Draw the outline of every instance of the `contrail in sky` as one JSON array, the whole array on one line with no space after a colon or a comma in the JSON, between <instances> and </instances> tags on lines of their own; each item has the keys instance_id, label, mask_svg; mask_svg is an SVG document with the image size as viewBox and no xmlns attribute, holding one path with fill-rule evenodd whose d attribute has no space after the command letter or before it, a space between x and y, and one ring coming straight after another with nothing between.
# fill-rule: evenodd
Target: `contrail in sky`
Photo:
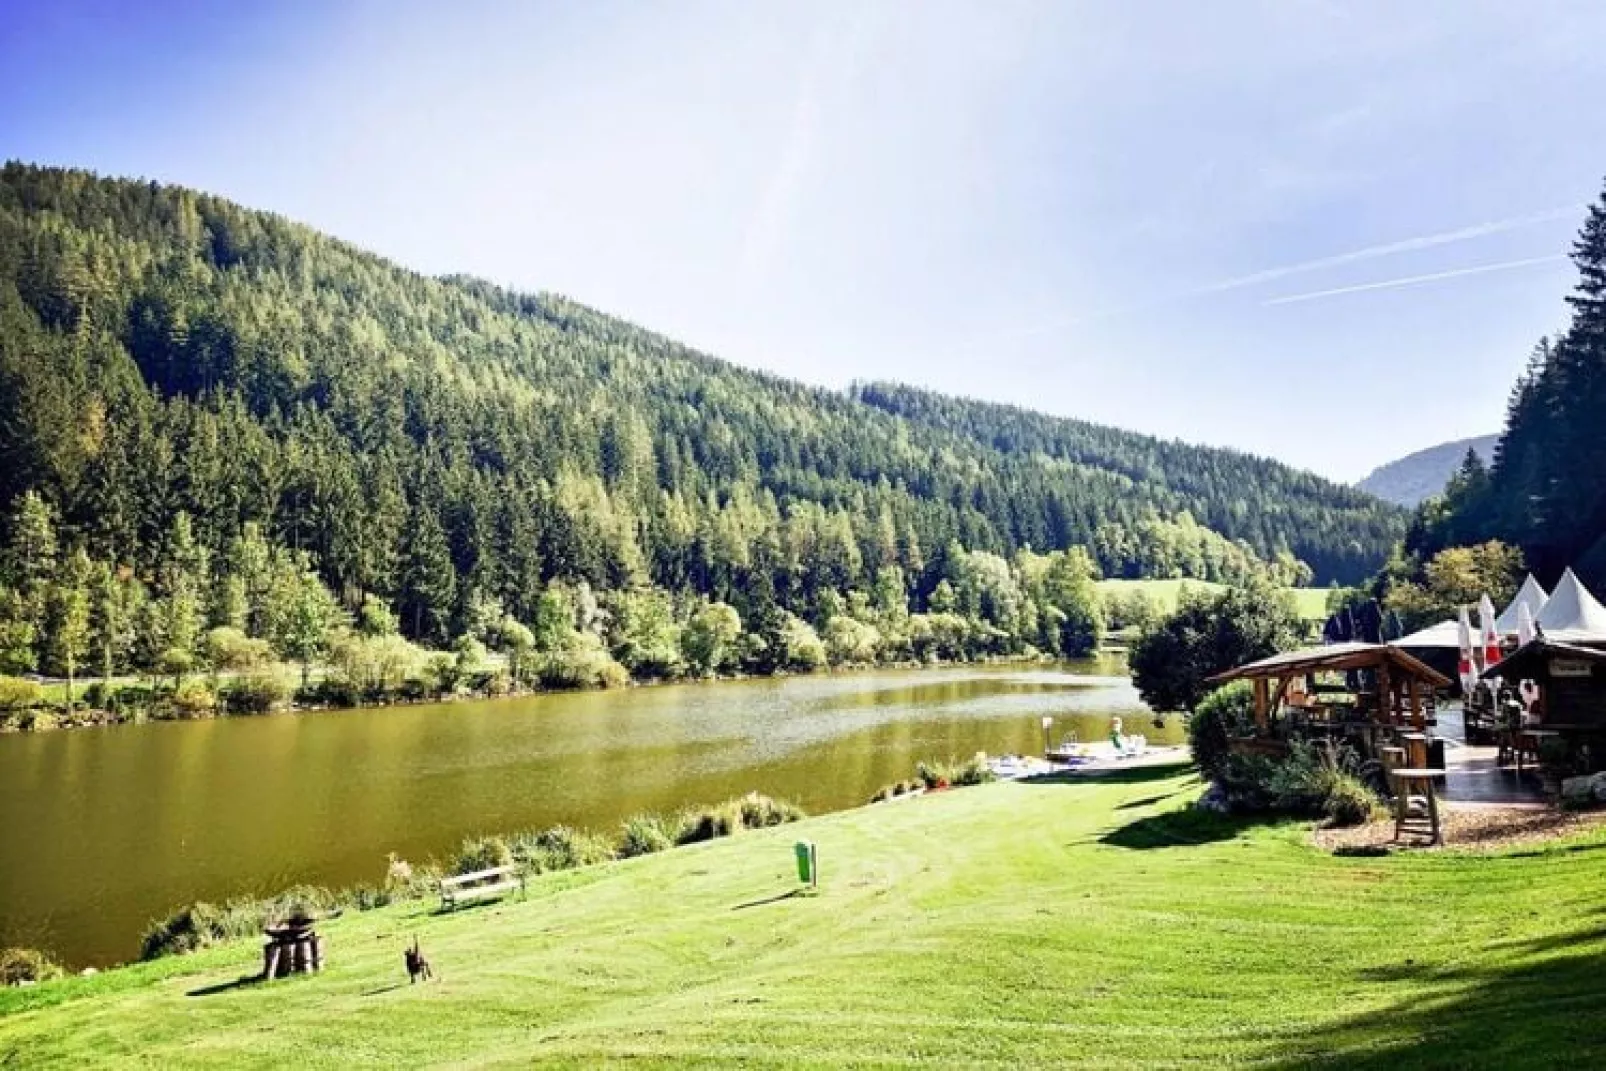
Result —
<instances>
[{"instance_id":1,"label":"contrail in sky","mask_svg":"<svg viewBox=\"0 0 1606 1071\"><path fill-rule=\"evenodd\" d=\"M1290 276L1407 252L1417 251L1494 235L1528 226L1574 217L1583 211L1584 205L1572 205L1564 207L1475 225L1444 232L1385 243L1289 265L1276 267L1198 287L1190 294L1201 295L1237 289Z\"/></svg>"},{"instance_id":2,"label":"contrail in sky","mask_svg":"<svg viewBox=\"0 0 1606 1071\"><path fill-rule=\"evenodd\" d=\"M1587 206L1580 203L1366 247L1263 270L1158 296L1152 299L1047 321L982 338L963 352L975 352L999 342L1045 334L1085 323L1127 315L1198 298L1242 289L1296 275L1484 238L1530 226L1579 216ZM1264 305L1284 304L1359 291L1411 285L1460 276L1514 268L1559 259L1551 256L1511 263L1454 270L1403 280L1397 279L1269 300Z\"/></svg>"},{"instance_id":3,"label":"contrail in sky","mask_svg":"<svg viewBox=\"0 0 1606 1071\"><path fill-rule=\"evenodd\" d=\"M1556 254L1494 263L1328 289L1274 298L1262 302L1263 306L1285 305L1362 292L1401 288L1454 278L1517 269L1535 265L1553 263L1569 259L1564 255Z\"/></svg>"}]
</instances>

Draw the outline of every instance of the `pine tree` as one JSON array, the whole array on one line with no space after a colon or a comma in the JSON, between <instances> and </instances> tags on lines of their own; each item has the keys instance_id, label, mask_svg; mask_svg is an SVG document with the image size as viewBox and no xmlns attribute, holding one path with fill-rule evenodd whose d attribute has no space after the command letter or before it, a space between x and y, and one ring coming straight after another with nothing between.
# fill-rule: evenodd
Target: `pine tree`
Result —
<instances>
[{"instance_id":1,"label":"pine tree","mask_svg":"<svg viewBox=\"0 0 1606 1071\"><path fill-rule=\"evenodd\" d=\"M402 599L403 615L410 622L412 636L417 639L444 640L454 607L456 594L456 576L445 533L432 510L426 508L416 511L406 544Z\"/></svg>"}]
</instances>

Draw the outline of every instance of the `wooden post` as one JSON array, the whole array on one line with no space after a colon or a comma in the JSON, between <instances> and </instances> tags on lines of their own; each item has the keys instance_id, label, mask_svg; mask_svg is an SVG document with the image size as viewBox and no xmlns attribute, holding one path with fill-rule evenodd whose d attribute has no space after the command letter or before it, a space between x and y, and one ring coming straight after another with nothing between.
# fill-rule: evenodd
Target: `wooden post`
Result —
<instances>
[{"instance_id":1,"label":"wooden post","mask_svg":"<svg viewBox=\"0 0 1606 1071\"><path fill-rule=\"evenodd\" d=\"M1267 689L1267 682L1265 678L1255 678L1253 682L1254 710L1258 736L1269 736Z\"/></svg>"},{"instance_id":2,"label":"wooden post","mask_svg":"<svg viewBox=\"0 0 1606 1071\"><path fill-rule=\"evenodd\" d=\"M280 960L281 949L278 943L270 939L264 948L264 979L270 981L277 977Z\"/></svg>"},{"instance_id":3,"label":"wooden post","mask_svg":"<svg viewBox=\"0 0 1606 1071\"><path fill-rule=\"evenodd\" d=\"M1395 724L1392 685L1388 663L1386 659L1379 663L1377 671L1377 686L1380 720L1386 724Z\"/></svg>"},{"instance_id":4,"label":"wooden post","mask_svg":"<svg viewBox=\"0 0 1606 1071\"><path fill-rule=\"evenodd\" d=\"M1420 699L1418 679L1413 675L1408 678L1409 703L1412 721L1415 728L1420 731L1426 727Z\"/></svg>"}]
</instances>

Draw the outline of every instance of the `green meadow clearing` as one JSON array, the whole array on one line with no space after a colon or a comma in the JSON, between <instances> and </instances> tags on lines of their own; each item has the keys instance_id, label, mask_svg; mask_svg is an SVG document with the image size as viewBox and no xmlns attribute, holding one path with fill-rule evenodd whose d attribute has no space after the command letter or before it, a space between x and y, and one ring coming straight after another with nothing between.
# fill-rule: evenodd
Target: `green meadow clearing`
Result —
<instances>
[{"instance_id":1,"label":"green meadow clearing","mask_svg":"<svg viewBox=\"0 0 1606 1071\"><path fill-rule=\"evenodd\" d=\"M1163 611L1168 614L1174 611L1183 590L1217 592L1225 589L1225 585L1194 579L1103 579L1095 582L1096 589L1105 594L1124 594L1140 590L1154 599ZM1328 615L1326 607L1329 590L1325 588L1294 588L1285 589L1294 597L1296 609L1301 619L1316 622L1324 621Z\"/></svg>"},{"instance_id":2,"label":"green meadow clearing","mask_svg":"<svg viewBox=\"0 0 1606 1071\"><path fill-rule=\"evenodd\" d=\"M332 965L320 975L264 984L233 984L260 962L255 941L0 995L0 1066L516 1066L537 1062L584 1066L624 1059L650 1064L1021 1066L1058 1063L1105 1067L1200 1065L1492 1068L1581 1066L1599 1059L1606 1033L1606 835L1497 856L1426 854L1380 858L1337 858L1310 847L1302 825L1244 826L1183 809L1199 787L1184 769L1166 766L1099 781L989 785L856 810L661 854L532 880L527 898L436 916L432 904L409 904L324 923ZM790 844L800 835L818 842L824 879L817 896L796 896ZM440 975L434 984L407 985L400 950L416 934Z\"/></svg>"}]
</instances>

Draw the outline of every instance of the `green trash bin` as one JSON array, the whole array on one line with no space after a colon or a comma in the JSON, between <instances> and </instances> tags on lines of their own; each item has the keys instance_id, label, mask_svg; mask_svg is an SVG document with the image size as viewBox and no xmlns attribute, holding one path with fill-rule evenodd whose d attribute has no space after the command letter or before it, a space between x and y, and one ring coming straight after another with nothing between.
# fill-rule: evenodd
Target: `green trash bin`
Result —
<instances>
[{"instance_id":1,"label":"green trash bin","mask_svg":"<svg viewBox=\"0 0 1606 1071\"><path fill-rule=\"evenodd\" d=\"M799 881L811 885L817 885L818 874L817 853L816 845L809 841L798 841L794 846Z\"/></svg>"}]
</instances>

